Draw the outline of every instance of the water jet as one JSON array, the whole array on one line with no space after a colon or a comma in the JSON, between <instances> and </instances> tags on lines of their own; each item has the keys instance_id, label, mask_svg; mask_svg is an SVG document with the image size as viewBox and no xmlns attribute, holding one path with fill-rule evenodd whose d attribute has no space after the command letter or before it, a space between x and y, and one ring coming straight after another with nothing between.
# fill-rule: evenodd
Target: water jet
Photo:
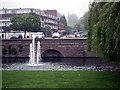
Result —
<instances>
[{"instance_id":1,"label":"water jet","mask_svg":"<svg viewBox=\"0 0 120 90\"><path fill-rule=\"evenodd\" d=\"M32 39L33 37L32 42L31 44L30 42L30 46L29 59L29 64L27 65L31 66L35 66L44 65L42 64L41 63L41 58L42 60L41 55L41 50L40 41L37 42L37 46L36 48L35 39L36 37L39 38L39 34L35 35L37 34L32 34Z\"/></svg>"}]
</instances>

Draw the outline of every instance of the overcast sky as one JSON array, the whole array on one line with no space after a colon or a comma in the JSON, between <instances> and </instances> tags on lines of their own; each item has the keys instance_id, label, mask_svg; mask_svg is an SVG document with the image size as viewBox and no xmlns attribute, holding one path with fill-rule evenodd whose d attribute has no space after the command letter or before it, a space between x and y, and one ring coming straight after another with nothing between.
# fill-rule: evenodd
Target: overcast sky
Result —
<instances>
[{"instance_id":1,"label":"overcast sky","mask_svg":"<svg viewBox=\"0 0 120 90\"><path fill-rule=\"evenodd\" d=\"M1 1L0 3L3 5L0 5L1 10L3 8L32 8L44 10L49 9L49 10L54 9L61 13L63 16L63 13L66 17L67 19L68 12L76 14L78 17L79 18L83 16L86 11L88 11L88 7L89 3L90 0L0 0Z\"/></svg>"}]
</instances>

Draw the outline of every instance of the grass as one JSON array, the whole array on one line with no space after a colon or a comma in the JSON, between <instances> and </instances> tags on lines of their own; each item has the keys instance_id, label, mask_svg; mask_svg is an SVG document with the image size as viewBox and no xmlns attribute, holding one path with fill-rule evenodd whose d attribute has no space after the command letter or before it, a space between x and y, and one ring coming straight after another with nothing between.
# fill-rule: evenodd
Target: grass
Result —
<instances>
[{"instance_id":1,"label":"grass","mask_svg":"<svg viewBox=\"0 0 120 90\"><path fill-rule=\"evenodd\" d=\"M5 88L119 88L120 86L120 81L118 77L117 72L109 71L2 71L2 79L3 79L2 83L2 87Z\"/></svg>"}]
</instances>

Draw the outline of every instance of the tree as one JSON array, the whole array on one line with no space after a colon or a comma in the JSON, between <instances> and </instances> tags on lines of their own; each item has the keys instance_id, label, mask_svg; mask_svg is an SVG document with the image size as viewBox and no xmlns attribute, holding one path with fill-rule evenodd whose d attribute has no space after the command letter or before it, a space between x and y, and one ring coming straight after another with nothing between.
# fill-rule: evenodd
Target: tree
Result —
<instances>
[{"instance_id":1,"label":"tree","mask_svg":"<svg viewBox=\"0 0 120 90\"><path fill-rule=\"evenodd\" d=\"M78 31L79 32L81 30L83 30L80 24L78 22L74 27L74 29Z\"/></svg>"},{"instance_id":2,"label":"tree","mask_svg":"<svg viewBox=\"0 0 120 90\"><path fill-rule=\"evenodd\" d=\"M68 33L72 33L73 28L70 26L66 26L65 28L65 32Z\"/></svg>"},{"instance_id":3,"label":"tree","mask_svg":"<svg viewBox=\"0 0 120 90\"><path fill-rule=\"evenodd\" d=\"M96 50L98 54L106 60L109 61L111 61L119 65L120 65L120 9L119 5L120 7L120 2L110 2L108 3L93 3L91 7L89 12L90 14L89 13L89 18L88 22L89 28L88 26L89 32L88 31L87 49L89 51Z\"/></svg>"},{"instance_id":4,"label":"tree","mask_svg":"<svg viewBox=\"0 0 120 90\"><path fill-rule=\"evenodd\" d=\"M74 25L78 22L78 18L76 14L69 14L68 17L68 26L70 26L74 27Z\"/></svg>"},{"instance_id":5,"label":"tree","mask_svg":"<svg viewBox=\"0 0 120 90\"><path fill-rule=\"evenodd\" d=\"M25 32L25 36L26 36L26 32L39 32L41 27L41 24L40 17L39 17L34 13L29 13L29 14L14 16L11 20L12 24L10 26L11 30L18 31L24 31Z\"/></svg>"},{"instance_id":6,"label":"tree","mask_svg":"<svg viewBox=\"0 0 120 90\"><path fill-rule=\"evenodd\" d=\"M46 37L51 37L51 27L50 26L46 26L44 31L42 32L44 32Z\"/></svg>"},{"instance_id":7,"label":"tree","mask_svg":"<svg viewBox=\"0 0 120 90\"><path fill-rule=\"evenodd\" d=\"M77 31L82 30L87 30L88 29L87 25L88 26L87 24L88 20L89 12L87 12L82 16L84 17L81 17L76 25L80 27L78 28L79 30Z\"/></svg>"},{"instance_id":8,"label":"tree","mask_svg":"<svg viewBox=\"0 0 120 90\"><path fill-rule=\"evenodd\" d=\"M64 26L64 29L67 25L67 22L65 16L63 16L65 15L61 16L60 21Z\"/></svg>"},{"instance_id":9,"label":"tree","mask_svg":"<svg viewBox=\"0 0 120 90\"><path fill-rule=\"evenodd\" d=\"M22 15L20 15L12 17L10 21L13 23L10 25L10 29L14 31L21 31L22 29L23 22L24 18Z\"/></svg>"}]
</instances>

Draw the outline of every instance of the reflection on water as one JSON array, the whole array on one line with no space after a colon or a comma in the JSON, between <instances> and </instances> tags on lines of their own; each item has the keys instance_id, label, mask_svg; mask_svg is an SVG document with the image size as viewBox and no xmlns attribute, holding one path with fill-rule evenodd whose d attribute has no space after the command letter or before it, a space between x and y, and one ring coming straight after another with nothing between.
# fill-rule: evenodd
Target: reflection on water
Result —
<instances>
[{"instance_id":1,"label":"reflection on water","mask_svg":"<svg viewBox=\"0 0 120 90\"><path fill-rule=\"evenodd\" d=\"M99 71L110 70L108 71L118 70L118 68L113 66L112 64L104 62L102 59L98 58L42 58L42 62L41 65L37 66L32 66L28 65L28 62L24 63L24 61L22 62L16 62L16 60L13 60L14 62L11 61L3 64L2 66L2 70L49 70L53 71L54 69L54 71L61 70L80 70L85 71L83 70L92 71ZM27 59L26 61L28 61Z\"/></svg>"}]
</instances>

